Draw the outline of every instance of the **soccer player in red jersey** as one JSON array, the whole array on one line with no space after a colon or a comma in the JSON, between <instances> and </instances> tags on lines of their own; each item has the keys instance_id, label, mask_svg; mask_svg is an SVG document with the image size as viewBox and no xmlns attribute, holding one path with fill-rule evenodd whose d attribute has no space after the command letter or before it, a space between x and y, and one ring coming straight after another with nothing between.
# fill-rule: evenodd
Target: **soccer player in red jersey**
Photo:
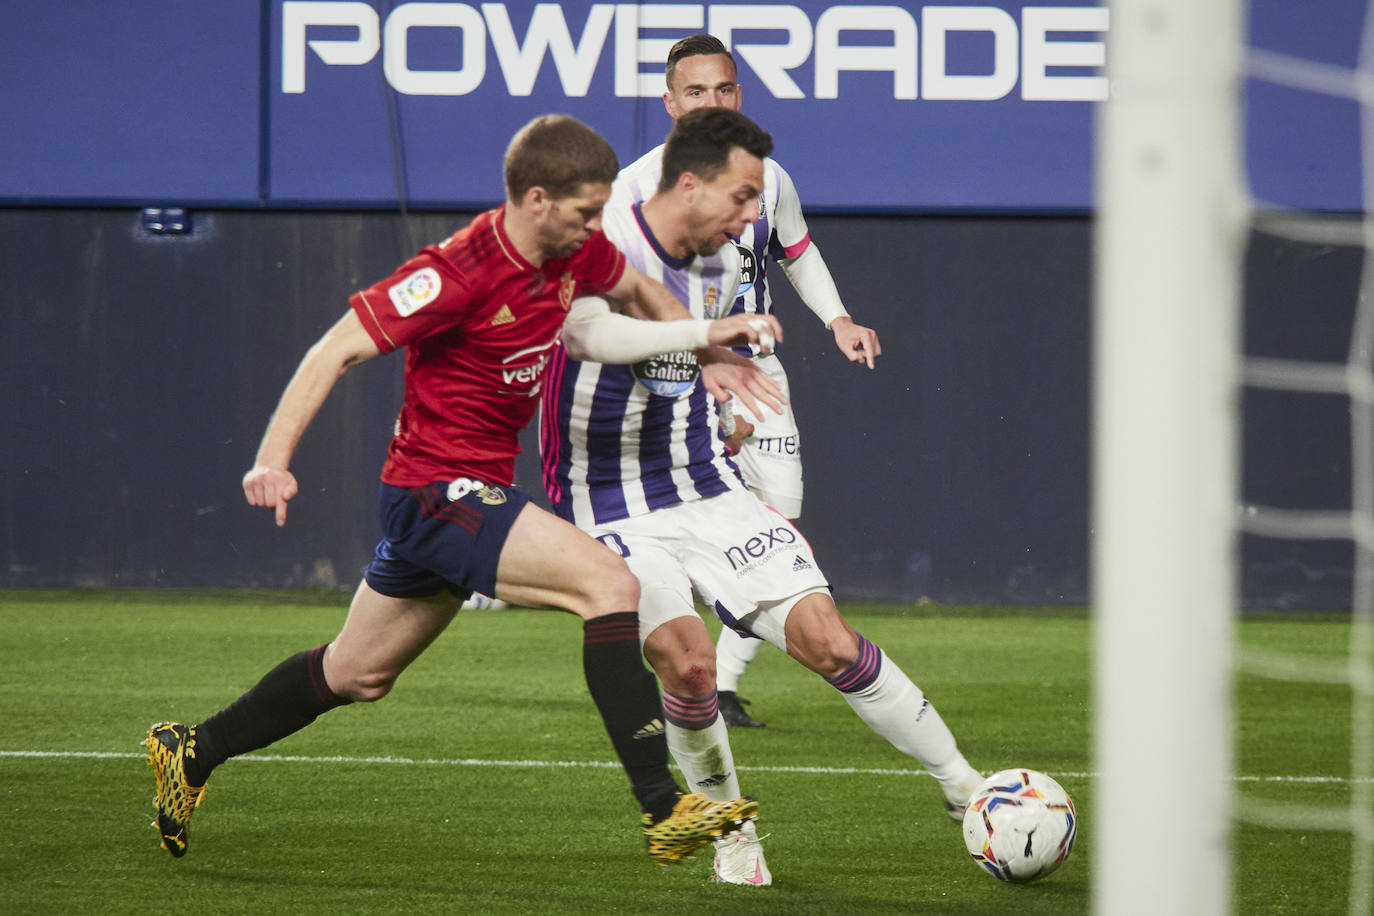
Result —
<instances>
[{"instance_id":1,"label":"soccer player in red jersey","mask_svg":"<svg viewBox=\"0 0 1374 916\"><path fill-rule=\"evenodd\" d=\"M584 618L583 672L642 811L649 854L662 865L678 860L755 815L757 804L743 796L721 804L683 793L670 772L657 685L641 659L638 637L638 582L620 557L570 524L535 506L512 483L519 433L537 410L543 371L578 292L600 292L635 317L670 319L687 317L671 293L633 268L600 231L600 217L619 164L606 140L573 118L548 114L516 133L505 158L506 201L439 245L427 247L385 280L351 296L348 311L307 353L283 394L243 485L249 504L272 508L280 526L299 487L288 466L298 443L338 378L354 365L400 348L406 348L404 401L381 476L380 509L384 535L356 593L342 630L330 643L289 657L226 708L195 725L160 723L145 739L157 783L157 823L163 846L177 858L187 851L187 825L217 764L286 737L337 706L383 698L406 667L446 628L471 590L497 595L516 604L562 608ZM596 338L629 361L643 358L665 342L698 349L717 398L752 394L777 409L780 392L763 374L718 346L760 338L743 315L716 322L637 322L607 314L615 330Z\"/></svg>"}]
</instances>

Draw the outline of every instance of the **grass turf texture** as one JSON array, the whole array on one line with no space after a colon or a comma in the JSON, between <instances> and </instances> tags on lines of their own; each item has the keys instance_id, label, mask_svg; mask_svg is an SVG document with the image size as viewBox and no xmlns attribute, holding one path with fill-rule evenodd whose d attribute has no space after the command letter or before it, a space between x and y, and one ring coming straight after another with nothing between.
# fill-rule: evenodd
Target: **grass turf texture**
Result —
<instances>
[{"instance_id":1,"label":"grass turf texture","mask_svg":"<svg viewBox=\"0 0 1374 916\"><path fill-rule=\"evenodd\" d=\"M1003 886L973 865L931 779L861 724L833 690L779 653L765 647L741 686L767 729L731 731L744 790L760 799L774 886L766 889L712 886L708 850L678 869L658 870L643 853L634 803L582 681L579 622L569 615L531 611L467 612L415 663L383 703L332 711L307 730L217 771L191 829L188 857L175 861L159 848L151 821L153 780L140 745L149 724L165 718L194 721L224 706L285 656L331 639L343 621L346 600L335 595L9 592L0 592L0 788L8 829L0 844L0 910L129 913L171 904L205 913L283 912L657 913L818 913L1072 914L1089 912L1093 835L1089 621L1083 612L847 606L849 620L903 666L939 707L972 763L986 772L1018 764L1051 772L1073 794L1082 818L1075 854L1054 876L1030 886ZM1257 781L1253 777L1348 777L1349 695L1342 689L1238 678L1236 765L1242 790L1270 800L1346 804L1349 784ZM1235 913L1344 914L1350 843L1344 834L1238 827L1235 872ZM1345 649L1349 626L1331 618L1303 622L1262 618L1240 624L1242 644L1339 656Z\"/></svg>"}]
</instances>

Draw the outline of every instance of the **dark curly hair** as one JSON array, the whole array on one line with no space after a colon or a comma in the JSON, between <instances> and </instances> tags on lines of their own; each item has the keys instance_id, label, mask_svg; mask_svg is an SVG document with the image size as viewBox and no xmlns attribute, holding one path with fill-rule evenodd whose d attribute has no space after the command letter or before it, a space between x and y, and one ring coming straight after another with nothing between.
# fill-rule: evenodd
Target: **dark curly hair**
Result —
<instances>
[{"instance_id":1,"label":"dark curly hair","mask_svg":"<svg viewBox=\"0 0 1374 916\"><path fill-rule=\"evenodd\" d=\"M691 172L709 181L725 167L732 149L739 148L763 160L773 149L772 136L740 112L719 108L701 108L689 112L677 120L666 141L658 190L666 191L672 188L684 172Z\"/></svg>"}]
</instances>

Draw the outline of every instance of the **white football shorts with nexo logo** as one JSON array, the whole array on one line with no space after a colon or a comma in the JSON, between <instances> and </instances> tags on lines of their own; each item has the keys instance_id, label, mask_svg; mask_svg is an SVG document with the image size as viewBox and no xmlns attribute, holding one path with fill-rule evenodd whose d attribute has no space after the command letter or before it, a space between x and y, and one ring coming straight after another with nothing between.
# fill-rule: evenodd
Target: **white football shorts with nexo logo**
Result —
<instances>
[{"instance_id":1,"label":"white football shorts with nexo logo","mask_svg":"<svg viewBox=\"0 0 1374 916\"><path fill-rule=\"evenodd\" d=\"M589 533L623 557L642 585L639 613L641 643L655 629L673 618L696 615L693 592L729 626L752 633L785 650L784 624L791 608L804 596L829 589L808 543L792 524L749 492L731 491L723 494L659 509L643 515L588 529Z\"/></svg>"}]
</instances>

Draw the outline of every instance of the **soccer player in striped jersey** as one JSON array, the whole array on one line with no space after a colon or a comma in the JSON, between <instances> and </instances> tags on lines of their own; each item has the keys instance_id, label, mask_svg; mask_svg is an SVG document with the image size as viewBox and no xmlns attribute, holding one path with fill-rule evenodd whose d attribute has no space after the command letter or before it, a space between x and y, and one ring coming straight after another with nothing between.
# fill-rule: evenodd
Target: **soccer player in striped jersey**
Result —
<instances>
[{"instance_id":1,"label":"soccer player in striped jersey","mask_svg":"<svg viewBox=\"0 0 1374 916\"><path fill-rule=\"evenodd\" d=\"M163 845L174 857L186 854L188 820L203 798L209 773L226 759L272 744L343 704L378 700L454 618L463 599L474 589L526 604L562 608L584 619L583 658L586 681L643 812L643 834L650 856L661 865L676 861L752 816L757 806L750 798L711 803L699 794L683 794L668 768L657 685L642 663L637 614L639 584L623 562L565 521L534 506L511 482L519 432L533 417L550 355L558 345L578 291L601 293L638 315L677 320L682 310L670 292L629 265L600 229L601 214L618 164L606 140L573 118L548 114L529 123L513 139L504 158L507 200L437 246L427 247L389 277L351 296L346 313L307 353L283 394L243 485L249 504L272 508L280 526L299 487L288 467L298 443L338 378L351 367L385 353L405 348L404 400L381 476L379 499L383 534L341 630L331 643L290 656L232 704L197 724L159 723L145 739L156 780L157 821ZM602 341L597 358L635 360L669 347L702 347L758 338L745 317L711 324L640 320L604 313L578 318L584 335ZM721 350L709 376L716 390L775 392L777 387L729 350ZM609 322L618 330L598 336L595 329Z\"/></svg>"},{"instance_id":2,"label":"soccer player in striped jersey","mask_svg":"<svg viewBox=\"0 0 1374 916\"><path fill-rule=\"evenodd\" d=\"M876 332L852 321L818 248L811 240L796 189L786 170L771 158L766 158L757 220L743 230L735 241L741 257L741 283L732 308L734 313L769 314L772 309L772 284L784 273L801 298L833 334L837 347L849 360L872 368L881 350ZM799 432L790 406L781 414L757 415L733 400L721 413L734 459L749 489L794 523L802 512L803 480ZM664 106L672 119L702 107L720 107L738 111L742 102L734 58L717 37L700 33L675 42L666 60ZM763 727L744 708L737 694L738 681L761 647L761 641L742 637L727 627L717 641L720 710L729 725ZM662 145L624 168L613 189L612 204L623 198L641 201L653 193L661 173ZM788 393L787 374L775 353L761 353L757 347L743 349ZM770 260L782 270L768 271Z\"/></svg>"},{"instance_id":3,"label":"soccer player in striped jersey","mask_svg":"<svg viewBox=\"0 0 1374 916\"><path fill-rule=\"evenodd\" d=\"M840 614L809 546L794 525L743 486L726 454L715 406L688 354L670 353L630 366L599 364L562 350L554 355L542 397L541 450L546 488L554 509L624 558L640 582L639 623L645 655L662 682L668 745L690 785L711 798L735 797L739 787L725 725L719 714L714 645L695 608L694 593L730 628L767 640L836 687L866 724L919 762L940 782L948 809L958 817L981 777L959 752L953 735L924 695L879 648L854 631ZM648 200L607 205L603 223L606 232L636 268L663 281L695 319L728 312L738 283L738 255L730 239L756 220L771 137L738 111L715 108L693 111L678 119L664 147L661 181ZM734 884L768 884L772 880L751 823L732 837L717 842L715 877ZM580 344L580 332L569 325L566 342Z\"/></svg>"}]
</instances>

